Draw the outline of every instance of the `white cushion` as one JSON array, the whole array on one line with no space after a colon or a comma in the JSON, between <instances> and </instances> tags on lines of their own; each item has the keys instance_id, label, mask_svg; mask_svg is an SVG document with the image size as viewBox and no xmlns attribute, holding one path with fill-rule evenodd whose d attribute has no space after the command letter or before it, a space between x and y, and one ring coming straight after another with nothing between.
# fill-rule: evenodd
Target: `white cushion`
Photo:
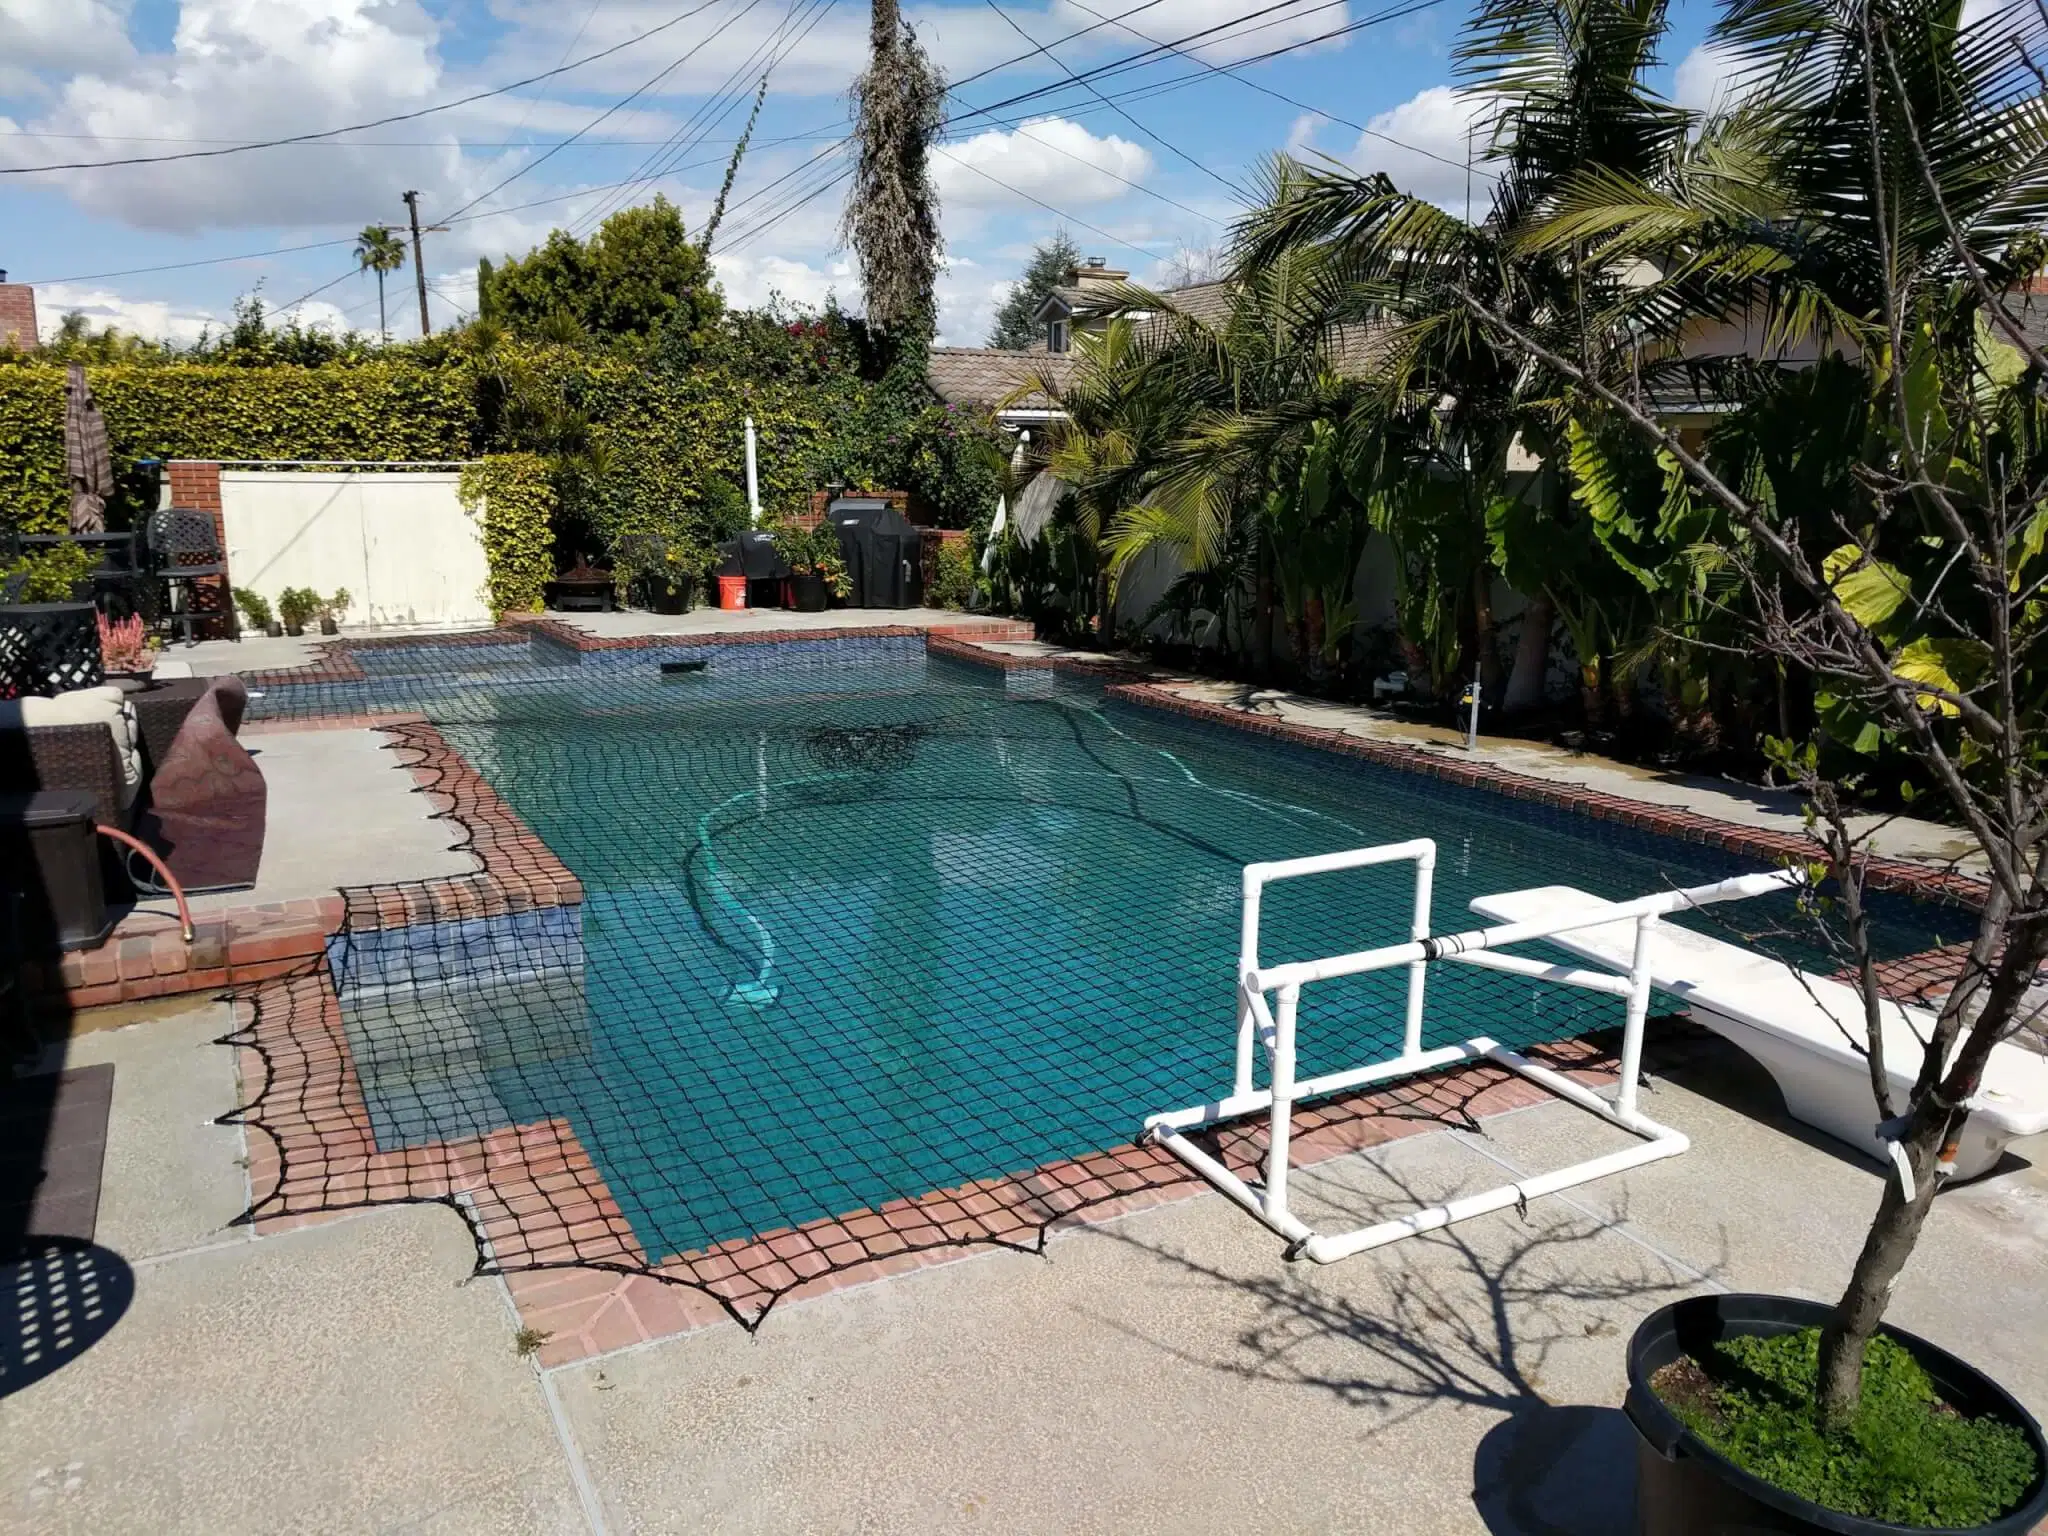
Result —
<instances>
[{"instance_id":1,"label":"white cushion","mask_svg":"<svg viewBox=\"0 0 2048 1536\"><path fill-rule=\"evenodd\" d=\"M142 777L138 730L133 710L121 689L110 684L58 694L54 698L26 697L18 701L19 726L67 725L100 723L106 725L115 743L123 780L123 805L130 803L139 789ZM0 729L11 723L4 717L0 717Z\"/></svg>"}]
</instances>

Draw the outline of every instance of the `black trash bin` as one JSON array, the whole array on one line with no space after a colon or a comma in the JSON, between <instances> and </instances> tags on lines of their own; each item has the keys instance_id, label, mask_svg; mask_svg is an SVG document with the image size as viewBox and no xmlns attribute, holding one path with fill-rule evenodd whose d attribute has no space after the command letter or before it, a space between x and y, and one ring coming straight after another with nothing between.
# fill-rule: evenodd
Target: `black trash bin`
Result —
<instances>
[{"instance_id":1,"label":"black trash bin","mask_svg":"<svg viewBox=\"0 0 2048 1536\"><path fill-rule=\"evenodd\" d=\"M91 948L103 943L114 924L107 906L95 826L96 802L92 793L72 790L40 790L31 793L0 795L0 882L16 912L23 941L31 946L54 943L62 949Z\"/></svg>"}]
</instances>

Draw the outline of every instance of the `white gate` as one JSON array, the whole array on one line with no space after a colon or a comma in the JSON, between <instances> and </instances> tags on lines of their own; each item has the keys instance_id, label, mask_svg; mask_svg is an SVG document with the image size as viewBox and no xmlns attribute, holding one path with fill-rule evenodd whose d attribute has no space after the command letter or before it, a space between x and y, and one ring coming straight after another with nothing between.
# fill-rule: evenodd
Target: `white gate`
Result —
<instances>
[{"instance_id":1,"label":"white gate","mask_svg":"<svg viewBox=\"0 0 2048 1536\"><path fill-rule=\"evenodd\" d=\"M219 479L231 581L274 602L284 587L309 587L325 597L344 587L351 597L340 621L350 624L451 627L489 624L487 569L479 519L463 508L458 498L458 468L319 470L223 469Z\"/></svg>"}]
</instances>

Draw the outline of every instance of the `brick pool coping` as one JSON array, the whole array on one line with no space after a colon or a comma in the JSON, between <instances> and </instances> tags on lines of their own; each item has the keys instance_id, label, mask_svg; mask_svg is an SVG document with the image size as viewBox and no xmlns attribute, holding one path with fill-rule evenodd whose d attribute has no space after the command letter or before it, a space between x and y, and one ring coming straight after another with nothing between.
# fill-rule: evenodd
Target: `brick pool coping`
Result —
<instances>
[{"instance_id":1,"label":"brick pool coping","mask_svg":"<svg viewBox=\"0 0 2048 1536\"><path fill-rule=\"evenodd\" d=\"M649 1256L574 1130L559 1117L462 1139L379 1153L330 976L317 962L237 1000L237 1029L222 1040L238 1049L243 1081L263 1086L224 1121L247 1126L251 1206L242 1220L263 1235L335 1219L351 1211L405 1203L446 1203L464 1216L478 1245L478 1272L503 1275L523 1325L545 1336L538 1349L543 1365L563 1364L731 1319L757 1327L774 1306L965 1258L979 1248L1040 1252L1050 1234L1201 1194L1208 1186L1163 1148L1135 1143L676 1255ZM1486 1117L1549 1099L1542 1088L1491 1063L1478 1064L1316 1104L1297 1111L1293 1161L1297 1168L1444 1126L1475 1128ZM1613 1058L1588 1040L1571 1040L1529 1052L1591 1083L1612 1078ZM1264 1123L1255 1119L1215 1131L1210 1148L1241 1172L1251 1173L1263 1151Z\"/></svg>"}]
</instances>

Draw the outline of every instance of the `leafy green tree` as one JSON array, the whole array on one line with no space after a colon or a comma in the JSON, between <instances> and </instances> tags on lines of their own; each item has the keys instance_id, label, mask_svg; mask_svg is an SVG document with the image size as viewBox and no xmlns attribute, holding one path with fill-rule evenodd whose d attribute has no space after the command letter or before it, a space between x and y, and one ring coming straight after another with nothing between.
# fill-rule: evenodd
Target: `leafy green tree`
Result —
<instances>
[{"instance_id":1,"label":"leafy green tree","mask_svg":"<svg viewBox=\"0 0 2048 1536\"><path fill-rule=\"evenodd\" d=\"M998 310L986 344L992 348L1035 351L1043 341L1043 327L1036 313L1055 288L1063 284L1082 254L1064 226L1035 247L1017 286Z\"/></svg>"},{"instance_id":2,"label":"leafy green tree","mask_svg":"<svg viewBox=\"0 0 2048 1536\"><path fill-rule=\"evenodd\" d=\"M644 339L677 324L694 333L712 324L724 305L701 247L688 237L679 209L659 195L651 203L613 213L586 242L558 229L526 256L479 268L481 312L513 333L556 341Z\"/></svg>"}]
</instances>

